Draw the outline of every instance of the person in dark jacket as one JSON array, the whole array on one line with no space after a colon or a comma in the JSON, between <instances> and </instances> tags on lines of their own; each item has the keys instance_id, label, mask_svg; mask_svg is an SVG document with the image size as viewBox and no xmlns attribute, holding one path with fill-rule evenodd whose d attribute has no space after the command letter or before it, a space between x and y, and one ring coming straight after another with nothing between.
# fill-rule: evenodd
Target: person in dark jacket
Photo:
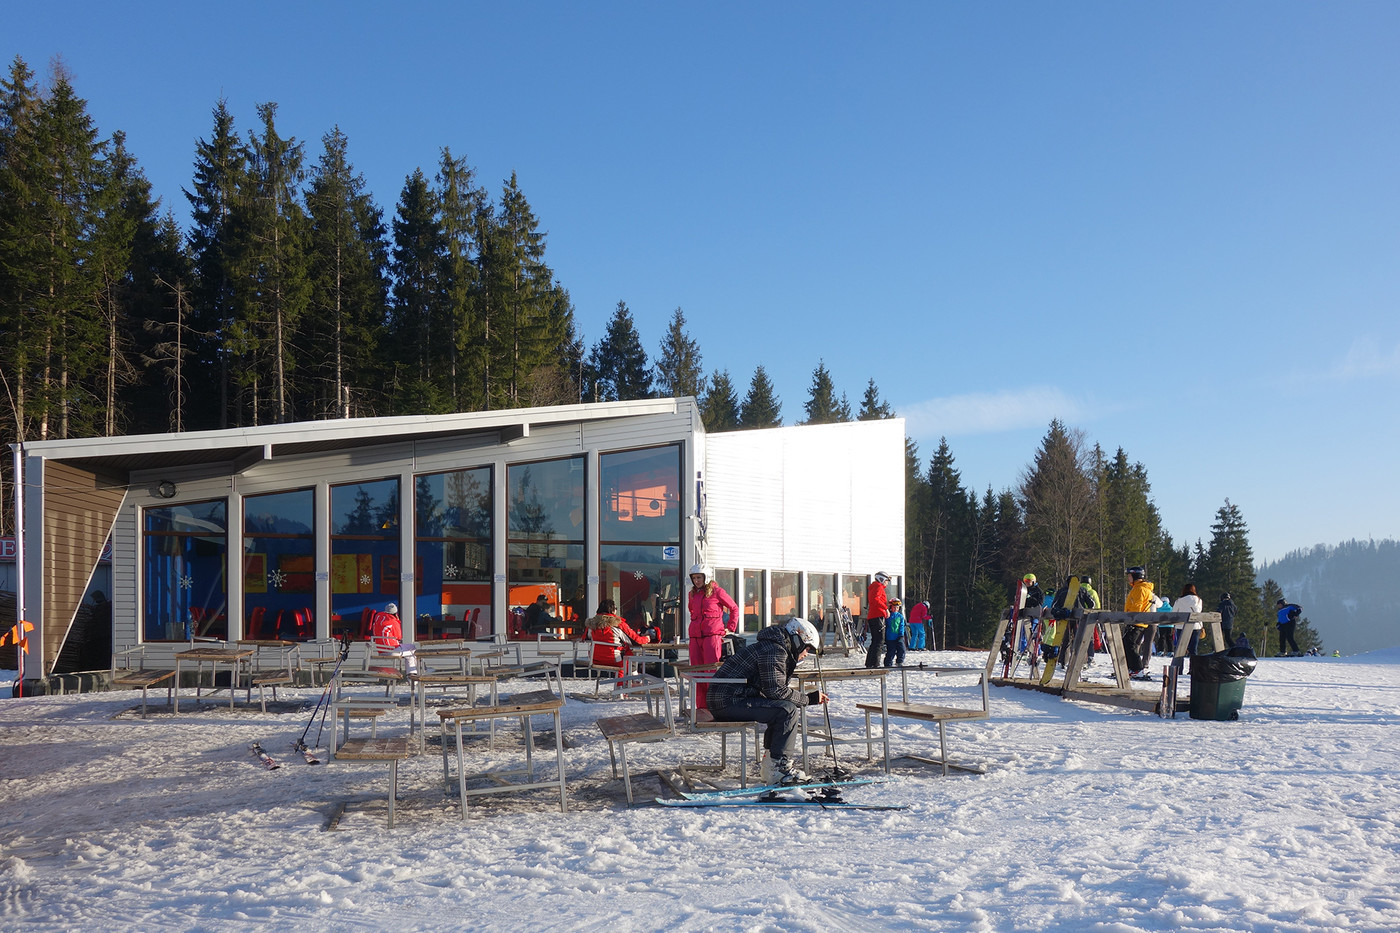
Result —
<instances>
[{"instance_id":1,"label":"person in dark jacket","mask_svg":"<svg viewBox=\"0 0 1400 933\"><path fill-rule=\"evenodd\" d=\"M716 680L737 680L743 683L713 683L709 691L707 703L716 721L758 721L766 724L765 737L764 782L771 784L796 784L808 782L811 778L796 765L798 725L804 707L827 702L827 696L818 690L803 694L791 687L789 682L798 663L819 646L819 636L814 626L804 619L794 618L780 626L770 626L759 632L755 641L724 661L715 674Z\"/></svg>"},{"instance_id":2,"label":"person in dark jacket","mask_svg":"<svg viewBox=\"0 0 1400 933\"><path fill-rule=\"evenodd\" d=\"M1233 646L1234 642L1232 627L1234 618L1236 614L1236 608L1229 593L1222 591L1217 607L1217 611L1221 617L1220 623L1225 645L1227 649Z\"/></svg>"},{"instance_id":3,"label":"person in dark jacket","mask_svg":"<svg viewBox=\"0 0 1400 933\"><path fill-rule=\"evenodd\" d=\"M1296 604L1286 602L1283 598L1279 598L1276 603L1280 656L1296 656L1301 657L1303 653L1296 642L1295 635L1296 624L1301 615L1301 607ZM1291 651L1286 651L1284 646L1291 646Z\"/></svg>"}]
</instances>

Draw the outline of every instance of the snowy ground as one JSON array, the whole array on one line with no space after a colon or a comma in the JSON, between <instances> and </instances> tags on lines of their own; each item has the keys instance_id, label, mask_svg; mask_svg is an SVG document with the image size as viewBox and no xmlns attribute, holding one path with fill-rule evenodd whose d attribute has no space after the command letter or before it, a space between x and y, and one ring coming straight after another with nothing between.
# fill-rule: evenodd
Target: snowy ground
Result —
<instances>
[{"instance_id":1,"label":"snowy ground","mask_svg":"<svg viewBox=\"0 0 1400 933\"><path fill-rule=\"evenodd\" d=\"M4 700L0 710L0 928L32 930L422 930L482 929L587 930L1279 931L1400 929L1400 648L1347 659L1264 660L1248 684L1240 722L1176 721L1014 689L993 689L993 719L949 727L953 752L987 765L987 776L942 778L927 770L897 767L892 783L850 791L848 798L910 805L896 812L747 809L675 810L649 805L662 788L653 773L637 783L643 805L627 810L593 719L637 705L572 702L565 706L570 812L562 814L548 792L474 799L466 824L442 792L440 757L431 752L402 766L400 822L391 833L384 828L385 766L339 764L309 767L289 753L318 694L308 691L278 713L214 706L139 720L139 693ZM690 737L635 752L642 768L709 754L707 741ZM874 696L870 685L835 689L837 729L857 723L854 701ZM895 752L936 748L936 729L899 724ZM246 749L257 740L286 763L266 772ZM980 655L916 654L912 659L973 665ZM352 803L335 830L324 829L339 804ZM383 731L406 731L406 717Z\"/></svg>"}]
</instances>

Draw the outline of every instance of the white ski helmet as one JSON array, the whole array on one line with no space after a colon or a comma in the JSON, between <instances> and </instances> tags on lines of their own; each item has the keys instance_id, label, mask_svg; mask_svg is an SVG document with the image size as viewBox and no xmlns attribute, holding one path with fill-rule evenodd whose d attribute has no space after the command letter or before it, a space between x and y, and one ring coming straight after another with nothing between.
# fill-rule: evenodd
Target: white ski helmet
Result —
<instances>
[{"instance_id":1,"label":"white ski helmet","mask_svg":"<svg viewBox=\"0 0 1400 933\"><path fill-rule=\"evenodd\" d=\"M705 566L699 563L694 563L689 570L688 575L692 576L698 574L707 579L709 579L710 575Z\"/></svg>"},{"instance_id":2,"label":"white ski helmet","mask_svg":"<svg viewBox=\"0 0 1400 933\"><path fill-rule=\"evenodd\" d=\"M794 617L784 624L784 630L793 641L795 649L799 651L805 647L817 652L820 644L820 637L815 627L805 619Z\"/></svg>"},{"instance_id":3,"label":"white ski helmet","mask_svg":"<svg viewBox=\"0 0 1400 933\"><path fill-rule=\"evenodd\" d=\"M886 583L890 581L890 576L882 571L881 571L874 574L874 579L882 583Z\"/></svg>"},{"instance_id":4,"label":"white ski helmet","mask_svg":"<svg viewBox=\"0 0 1400 933\"><path fill-rule=\"evenodd\" d=\"M398 615L398 607L396 603L391 602L386 605L385 610L388 613L392 615Z\"/></svg>"}]
</instances>

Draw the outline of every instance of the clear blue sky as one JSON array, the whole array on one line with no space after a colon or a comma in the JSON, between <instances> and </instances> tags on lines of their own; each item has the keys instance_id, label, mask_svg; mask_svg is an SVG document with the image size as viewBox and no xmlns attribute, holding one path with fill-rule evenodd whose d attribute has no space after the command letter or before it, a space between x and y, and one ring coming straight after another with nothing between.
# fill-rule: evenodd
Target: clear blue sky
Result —
<instances>
[{"instance_id":1,"label":"clear blue sky","mask_svg":"<svg viewBox=\"0 0 1400 933\"><path fill-rule=\"evenodd\" d=\"M157 192L183 221L196 140L210 135L214 102L225 96L244 133L255 125L257 103L278 102L280 132L305 140L309 165L334 124L349 135L351 157L388 215L415 166L430 172L443 145L466 157L494 193L513 170L548 235L547 259L572 295L585 340L595 342L618 300L626 300L653 355L673 308L683 307L708 369L727 368L742 392L759 362L773 375L787 424L798 421L819 358L855 405L873 376L927 457L946 434L968 485L1014 486L1053 416L1145 464L1167 526L1178 541L1202 538L1226 497L1242 507L1258 559L1353 537L1400 537L1396 475L1400 339L1400 3L995 3L79 3L9 4L0 34L0 54L21 56L40 74L61 54L102 133L123 130Z\"/></svg>"}]
</instances>

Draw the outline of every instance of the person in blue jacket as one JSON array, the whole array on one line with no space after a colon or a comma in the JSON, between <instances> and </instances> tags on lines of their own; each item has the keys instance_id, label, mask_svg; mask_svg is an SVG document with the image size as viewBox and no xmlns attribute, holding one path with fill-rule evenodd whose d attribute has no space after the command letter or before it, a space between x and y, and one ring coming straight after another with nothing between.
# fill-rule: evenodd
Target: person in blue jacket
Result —
<instances>
[{"instance_id":1,"label":"person in blue jacket","mask_svg":"<svg viewBox=\"0 0 1400 933\"><path fill-rule=\"evenodd\" d=\"M1302 652L1297 643L1294 636L1297 622L1301 614L1301 607L1296 604L1287 603L1283 598L1279 598L1276 603L1280 656L1302 656ZM1291 650L1286 650L1286 646L1291 646Z\"/></svg>"}]
</instances>

